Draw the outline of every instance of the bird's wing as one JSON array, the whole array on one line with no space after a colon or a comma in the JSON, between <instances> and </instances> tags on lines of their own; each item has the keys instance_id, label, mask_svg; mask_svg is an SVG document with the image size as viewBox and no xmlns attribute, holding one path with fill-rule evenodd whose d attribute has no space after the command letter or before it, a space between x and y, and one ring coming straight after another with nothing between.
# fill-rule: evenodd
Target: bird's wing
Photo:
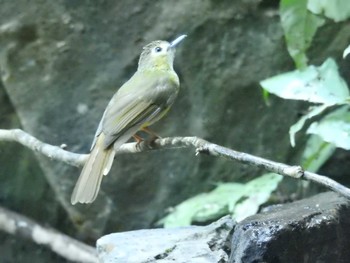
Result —
<instances>
[{"instance_id":1,"label":"bird's wing","mask_svg":"<svg viewBox=\"0 0 350 263\"><path fill-rule=\"evenodd\" d=\"M101 134L102 130L102 122L104 118L106 111L107 110L105 110L101 119L98 126L97 130L96 130L94 138L91 146L90 150L91 152L94 147L97 141L99 135Z\"/></svg>"},{"instance_id":2,"label":"bird's wing","mask_svg":"<svg viewBox=\"0 0 350 263\"><path fill-rule=\"evenodd\" d=\"M178 82L171 80L168 75L150 74L141 74L137 72L129 81L124 84L111 100L107 108L101 121L101 132L103 132L105 136L105 140L104 144L106 148L125 133L138 127L137 130L144 126L147 126L153 123L173 102L177 93L178 87Z\"/></svg>"}]
</instances>

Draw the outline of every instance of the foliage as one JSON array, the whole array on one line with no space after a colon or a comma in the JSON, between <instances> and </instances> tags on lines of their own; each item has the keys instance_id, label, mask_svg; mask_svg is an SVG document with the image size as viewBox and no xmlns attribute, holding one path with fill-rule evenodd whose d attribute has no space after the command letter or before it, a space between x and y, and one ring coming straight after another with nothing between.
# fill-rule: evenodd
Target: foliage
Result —
<instances>
[{"instance_id":1,"label":"foliage","mask_svg":"<svg viewBox=\"0 0 350 263\"><path fill-rule=\"evenodd\" d=\"M344 58L348 55L350 54L350 45L344 50L343 57Z\"/></svg>"},{"instance_id":2,"label":"foliage","mask_svg":"<svg viewBox=\"0 0 350 263\"><path fill-rule=\"evenodd\" d=\"M284 99L300 100L312 103L309 111L290 127L290 144L295 147L295 135L306 125L310 125L306 133L311 135L306 143L301 163L304 168L315 173L333 153L336 147L350 149L350 114L348 110L349 98L349 91L347 85L340 75L335 60L331 58L326 59L321 66L308 65L307 50L311 45L318 28L322 26L329 18L336 22L343 21L350 17L350 6L347 0L280 0L280 14L282 26L288 51L296 66L296 70L278 75L264 80L260 83L263 89L263 97L267 102L270 92ZM272 193L277 187L282 177L275 174L266 174L245 184L235 183L219 184L215 189L208 193L203 193L189 199L176 206L171 213L160 221L166 227L184 226L196 222L205 222L216 219L221 216L229 213L238 221L257 212L260 205L267 201ZM350 45L344 52L344 58L350 51ZM326 116L322 117L325 112L329 112Z\"/></svg>"},{"instance_id":3,"label":"foliage","mask_svg":"<svg viewBox=\"0 0 350 263\"><path fill-rule=\"evenodd\" d=\"M324 24L324 19L318 17L307 10L307 4L306 0L282 0L280 4L280 10L281 22L284 32L288 50L290 54L294 61L297 68L302 69L307 66L307 60L306 51L311 44L312 39L316 32L318 27Z\"/></svg>"},{"instance_id":4,"label":"foliage","mask_svg":"<svg viewBox=\"0 0 350 263\"><path fill-rule=\"evenodd\" d=\"M281 74L262 81L260 83L264 90L286 99L302 100L317 104L311 107L309 111L290 127L290 141L292 146L295 146L295 134L302 129L307 122L312 122L306 133L313 134L307 142L302 159L302 163L305 168L312 171L317 171L321 166L332 154L337 146L346 149L350 149L349 136L349 131L350 120L347 106L337 109L341 105L345 105L349 104L349 91L346 83L340 76L336 62L329 57L321 66L307 65L306 51L310 45L318 27L324 23L324 19L316 16L321 14L337 22L342 21L350 17L350 6L347 0L310 0L306 1L302 0L282 0L280 8L282 26L285 34L287 47L291 56L295 62L297 70ZM329 108L335 111L322 118L322 115ZM344 52L344 58L350 51L350 45ZM321 117L321 121L315 122L311 120Z\"/></svg>"},{"instance_id":5,"label":"foliage","mask_svg":"<svg viewBox=\"0 0 350 263\"><path fill-rule=\"evenodd\" d=\"M295 134L302 129L305 124L305 123L307 120L312 118L323 112L329 105L325 104L323 104L325 105L312 107L310 111L299 119L295 124L291 126L289 132L290 138L290 142L293 147L295 146Z\"/></svg>"},{"instance_id":6,"label":"foliage","mask_svg":"<svg viewBox=\"0 0 350 263\"><path fill-rule=\"evenodd\" d=\"M327 161L334 152L336 147L332 144L324 141L318 136L316 135L312 135L307 142L304 151L303 155L301 159L301 163L303 168L311 172L317 172L320 167Z\"/></svg>"},{"instance_id":7,"label":"foliage","mask_svg":"<svg viewBox=\"0 0 350 263\"><path fill-rule=\"evenodd\" d=\"M325 141L330 143L334 145L345 149L350 151L350 114L348 105L332 112L324 117L321 121L312 123L306 132L310 134L315 134L321 137Z\"/></svg>"},{"instance_id":8,"label":"foliage","mask_svg":"<svg viewBox=\"0 0 350 263\"><path fill-rule=\"evenodd\" d=\"M349 97L349 92L346 84L339 74L336 63L333 59L329 58L320 67L316 67L312 65L303 70L297 70L281 74L265 80L260 83L263 88L269 92L286 99L303 100L315 103L329 104L330 105L337 103L343 103Z\"/></svg>"},{"instance_id":9,"label":"foliage","mask_svg":"<svg viewBox=\"0 0 350 263\"><path fill-rule=\"evenodd\" d=\"M349 18L350 16L350 8L349 1L347 0L308 0L307 5L308 10L316 14L323 14L328 18L332 19L336 22L340 22L345 20Z\"/></svg>"},{"instance_id":10,"label":"foliage","mask_svg":"<svg viewBox=\"0 0 350 263\"><path fill-rule=\"evenodd\" d=\"M348 103L349 91L345 82L339 74L335 60L328 58L319 68L312 65L303 70L297 70L290 72L281 74L262 81L260 83L263 88L269 92L286 99L302 100L314 103L321 103L321 106L315 106L296 123L289 129L291 145L295 147L295 134L302 129L306 121L320 114L329 107L339 104L344 104Z\"/></svg>"},{"instance_id":11,"label":"foliage","mask_svg":"<svg viewBox=\"0 0 350 263\"><path fill-rule=\"evenodd\" d=\"M206 222L220 217L227 214L231 214L233 218L239 221L251 215L255 214L258 210L260 205L264 203L269 199L270 195L277 187L283 176L272 173L267 173L245 184L235 183L223 183L218 185L215 189L208 193L203 193L193 197L181 203L175 207L171 213L160 221L166 227L173 227L190 225L192 221L199 222Z\"/></svg>"}]
</instances>

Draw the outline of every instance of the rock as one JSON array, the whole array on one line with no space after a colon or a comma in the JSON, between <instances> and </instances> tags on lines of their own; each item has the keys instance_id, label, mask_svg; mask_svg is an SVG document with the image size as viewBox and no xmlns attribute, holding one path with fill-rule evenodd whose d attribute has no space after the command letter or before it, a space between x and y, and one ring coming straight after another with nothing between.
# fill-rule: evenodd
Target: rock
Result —
<instances>
[{"instance_id":1,"label":"rock","mask_svg":"<svg viewBox=\"0 0 350 263\"><path fill-rule=\"evenodd\" d=\"M172 262L245 263L274 262L278 263L299 262L309 263L314 262L347 262L350 257L350 227L348 223L350 216L350 201L332 192L327 192L302 200L287 204L271 206L264 209L262 213L249 217L235 225L231 219L227 216L208 226L195 226L179 228L142 230L118 233L103 236L97 242L97 249L102 263L117 262L145 263L152 262Z\"/></svg>"},{"instance_id":2,"label":"rock","mask_svg":"<svg viewBox=\"0 0 350 263\"><path fill-rule=\"evenodd\" d=\"M189 262L194 263L198 263L227 262L228 258L227 250L228 240L232 234L234 224L231 218L227 216L207 226L194 226L178 228L160 229L142 230L111 234L101 237L97 242L97 248L101 262L106 263L120 262L137 263L149 263L154 262L165 263L170 262L185 263Z\"/></svg>"},{"instance_id":3,"label":"rock","mask_svg":"<svg viewBox=\"0 0 350 263\"><path fill-rule=\"evenodd\" d=\"M232 248L229 263L277 262L279 263L290 262L302 262L306 263L310 262L349 262L350 254L350 227L349 223L350 213L350 201L332 192L328 192L317 195L313 197L288 204L280 205L269 207L266 211L248 218L236 225L232 240Z\"/></svg>"}]
</instances>

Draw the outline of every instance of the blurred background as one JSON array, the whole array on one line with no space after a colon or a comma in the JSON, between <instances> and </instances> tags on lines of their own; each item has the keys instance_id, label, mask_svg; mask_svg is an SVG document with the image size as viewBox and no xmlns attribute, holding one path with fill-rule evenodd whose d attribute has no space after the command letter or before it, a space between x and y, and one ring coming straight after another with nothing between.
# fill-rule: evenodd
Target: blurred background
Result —
<instances>
[{"instance_id":1,"label":"blurred background","mask_svg":"<svg viewBox=\"0 0 350 263\"><path fill-rule=\"evenodd\" d=\"M197 136L223 146L287 164L301 164L306 157L305 150L310 143L310 137L305 134L305 129L298 133L295 148L290 145L289 130L308 110L312 100L285 100L262 89L260 82L283 73L306 68L310 65L320 66L328 58L333 58L339 70L333 69L332 74L337 74L350 83L350 61L342 58L343 50L350 44L350 22L347 15L341 19L332 18L322 9L314 32L306 36L294 35L294 39L302 39L305 46L295 45L303 55L303 59L290 56L293 39L288 38L288 30L295 30L294 24L288 26L288 13L284 22L279 0L212 1L208 0L146 1L86 1L66 0L50 1L0 0L0 129L20 128L39 139L53 145L67 144L67 150L78 153L88 153L98 123L109 100L121 85L130 78L137 68L137 62L143 46L154 40L172 40L183 33L189 35L177 49L174 67L181 81L181 91L168 116L152 127L161 137L182 136ZM101 191L96 201L90 205L70 205L70 195L81 170L34 152L16 143L4 142L0 140L0 205L29 217L44 225L49 226L92 245L100 235L115 232L156 227L162 219L180 203L198 194L215 189L219 183L239 183L243 185L265 173L260 169L214 157L195 154L193 149L165 150L118 156L109 175L103 181ZM65 262L52 252L29 241L0 232L0 249L3 262ZM350 154L339 145L325 144L318 143L311 153L318 156L322 145L328 149L314 169L346 185L350 185L348 175ZM292 201L326 190L315 185L286 178L267 192L266 204ZM200 220L193 215L191 222L204 224L228 212L224 203L225 211L210 211ZM312 15L310 11L299 7L302 14ZM302 28L303 33L309 34L309 28Z\"/></svg>"}]
</instances>

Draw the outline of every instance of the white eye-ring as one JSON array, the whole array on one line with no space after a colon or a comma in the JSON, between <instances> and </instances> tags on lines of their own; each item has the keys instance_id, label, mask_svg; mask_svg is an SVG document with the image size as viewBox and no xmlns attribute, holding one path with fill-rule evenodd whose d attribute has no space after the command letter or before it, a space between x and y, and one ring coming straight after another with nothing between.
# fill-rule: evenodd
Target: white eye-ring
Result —
<instances>
[{"instance_id":1,"label":"white eye-ring","mask_svg":"<svg viewBox=\"0 0 350 263\"><path fill-rule=\"evenodd\" d=\"M158 46L158 47L155 48L155 51L158 53L162 51L162 48Z\"/></svg>"}]
</instances>

